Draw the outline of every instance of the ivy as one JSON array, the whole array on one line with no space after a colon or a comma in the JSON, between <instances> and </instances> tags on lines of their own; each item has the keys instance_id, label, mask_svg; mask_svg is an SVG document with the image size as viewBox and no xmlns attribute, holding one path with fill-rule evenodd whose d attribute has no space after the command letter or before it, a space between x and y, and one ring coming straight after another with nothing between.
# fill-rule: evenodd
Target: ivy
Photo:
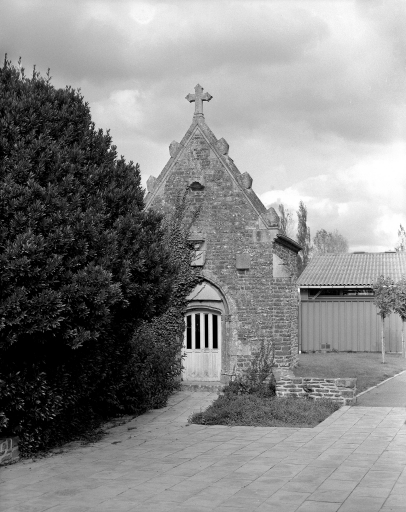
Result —
<instances>
[{"instance_id":1,"label":"ivy","mask_svg":"<svg viewBox=\"0 0 406 512\"><path fill-rule=\"evenodd\" d=\"M199 279L190 266L191 251L187 241L187 217L193 216L187 206L187 194L181 197L173 215L167 219L152 211L145 211L139 166L118 157L109 132L97 129L91 119L89 107L80 93L70 87L55 89L48 74L44 79L35 69L31 77L6 59L0 70L0 350L0 433L14 433L21 437L21 453L28 454L74 438L99 419L164 404L179 375L185 297Z\"/></svg>"}]
</instances>

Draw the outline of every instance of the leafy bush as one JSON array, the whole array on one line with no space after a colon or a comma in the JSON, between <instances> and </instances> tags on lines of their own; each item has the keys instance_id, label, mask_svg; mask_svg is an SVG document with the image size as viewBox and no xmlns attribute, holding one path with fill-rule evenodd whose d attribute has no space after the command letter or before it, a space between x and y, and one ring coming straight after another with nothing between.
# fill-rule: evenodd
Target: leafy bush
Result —
<instances>
[{"instance_id":1,"label":"leafy bush","mask_svg":"<svg viewBox=\"0 0 406 512\"><path fill-rule=\"evenodd\" d=\"M186 297L201 280L200 269L191 266L191 259L193 255L193 249L188 241L189 229L198 214L198 210L191 211L188 205L189 189L179 195L173 210L165 220L164 244L171 249L170 255L177 277L173 280L169 306L161 315L155 317L150 321L143 321L132 336L132 361L129 367L131 373L126 381L130 383L127 392L129 399L129 404L133 403L137 404L142 403L148 408L156 408L165 406L168 398L180 384L181 364L181 353L183 345L184 321L184 315L187 305Z\"/></svg>"},{"instance_id":2,"label":"leafy bush","mask_svg":"<svg viewBox=\"0 0 406 512\"><path fill-rule=\"evenodd\" d=\"M381 319L381 334L382 356L382 362L385 363L385 338L384 331L385 319L393 312L397 313L400 317L402 321L402 329L401 333L402 347L402 356L406 357L405 349L404 326L406 319L406 276L403 276L396 284L392 278L381 275L373 285L374 294L375 294L373 301L377 308Z\"/></svg>"},{"instance_id":3,"label":"leafy bush","mask_svg":"<svg viewBox=\"0 0 406 512\"><path fill-rule=\"evenodd\" d=\"M272 371L274 363L274 350L273 346L270 342L266 344L262 340L259 350L255 352L250 362L248 369L242 374L236 376L234 380L230 382L223 390L224 394L228 396L237 395L254 394L263 397L270 397L276 395L276 381Z\"/></svg>"},{"instance_id":4,"label":"leafy bush","mask_svg":"<svg viewBox=\"0 0 406 512\"><path fill-rule=\"evenodd\" d=\"M309 400L301 398L267 398L254 395L222 395L210 406L203 412L196 413L190 418L189 422L206 425L257 426L312 427L318 424L341 407L338 403L326 399L316 400Z\"/></svg>"},{"instance_id":5,"label":"leafy bush","mask_svg":"<svg viewBox=\"0 0 406 512\"><path fill-rule=\"evenodd\" d=\"M229 382L228 385L223 388L223 392L226 396L245 395L255 395L261 397L270 397L275 396L276 392L276 383L275 378L272 374L269 380L259 383L250 381L245 375L241 375L236 377L233 381Z\"/></svg>"},{"instance_id":6,"label":"leafy bush","mask_svg":"<svg viewBox=\"0 0 406 512\"><path fill-rule=\"evenodd\" d=\"M173 387L173 379L180 371L179 351L184 299L195 284L196 275L185 267L191 256L180 217L165 225L160 214L145 211L138 164L126 163L123 157L118 158L109 134L95 128L87 105L80 94L71 88L54 89L49 78L43 78L34 70L31 78L6 60L0 72L0 380L4 382L0 390L0 427L21 437L21 452L25 454L72 438L100 418L162 404Z\"/></svg>"}]
</instances>

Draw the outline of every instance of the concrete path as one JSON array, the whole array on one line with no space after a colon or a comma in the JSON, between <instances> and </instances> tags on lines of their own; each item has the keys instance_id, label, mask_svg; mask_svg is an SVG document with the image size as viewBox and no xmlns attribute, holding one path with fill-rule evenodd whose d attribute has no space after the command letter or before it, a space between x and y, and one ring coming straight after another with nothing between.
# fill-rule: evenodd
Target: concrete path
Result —
<instances>
[{"instance_id":1,"label":"concrete path","mask_svg":"<svg viewBox=\"0 0 406 512\"><path fill-rule=\"evenodd\" d=\"M406 407L406 371L393 378L371 389L357 398L357 404L362 406L375 407Z\"/></svg>"},{"instance_id":2,"label":"concrete path","mask_svg":"<svg viewBox=\"0 0 406 512\"><path fill-rule=\"evenodd\" d=\"M192 411L205 408L217 395L182 391L173 396L167 408L150 412L124 425L111 429L108 436L95 445L75 449L70 452L33 462L18 463L0 470L0 511L5 512L97 512L167 512L231 512L235 511L282 512L405 512L406 494L406 409L386 407L343 407L314 429L203 426L186 424L187 418Z\"/></svg>"}]
</instances>

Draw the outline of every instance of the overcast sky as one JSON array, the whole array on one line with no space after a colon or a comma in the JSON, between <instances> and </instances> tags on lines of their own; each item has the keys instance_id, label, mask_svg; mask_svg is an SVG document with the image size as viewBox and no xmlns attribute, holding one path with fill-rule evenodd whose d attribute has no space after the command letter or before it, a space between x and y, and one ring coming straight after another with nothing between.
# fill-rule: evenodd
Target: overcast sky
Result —
<instances>
[{"instance_id":1,"label":"overcast sky","mask_svg":"<svg viewBox=\"0 0 406 512\"><path fill-rule=\"evenodd\" d=\"M266 206L282 203L296 216L299 201L303 200L308 210L308 222L313 237L318 229L338 230L348 239L351 251L383 251L395 248L399 223L406 225L406 0L342 0L194 1L46 0L0 0L0 50L16 63L20 55L27 72L35 64L43 74L50 67L54 85L80 88L91 109L93 119L98 127L110 130L119 153L141 165L144 184L149 175L158 176L169 157L168 146L172 140L180 141L191 123L194 109L184 98L199 82L214 98L204 105L205 119L217 138L225 137L230 146L229 154L241 172L249 172L253 178L253 187Z\"/></svg>"}]
</instances>

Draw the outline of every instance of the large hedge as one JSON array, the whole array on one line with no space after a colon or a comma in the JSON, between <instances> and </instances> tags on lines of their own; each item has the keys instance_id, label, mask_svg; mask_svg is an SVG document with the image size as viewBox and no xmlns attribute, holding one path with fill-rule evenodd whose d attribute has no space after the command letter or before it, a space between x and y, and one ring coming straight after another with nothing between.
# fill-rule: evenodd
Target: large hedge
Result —
<instances>
[{"instance_id":1,"label":"large hedge","mask_svg":"<svg viewBox=\"0 0 406 512\"><path fill-rule=\"evenodd\" d=\"M179 204L171 221L163 222L162 217L152 212L145 212L139 167L118 157L109 134L95 128L88 107L80 93L69 87L56 90L48 76L44 78L34 70L32 78L6 60L0 71L0 415L0 433L9 432L20 435L24 454L73 438L97 418L163 404L172 390L174 380L180 369L179 358L185 298L198 279L191 266L184 223L185 197Z\"/></svg>"}]
</instances>

